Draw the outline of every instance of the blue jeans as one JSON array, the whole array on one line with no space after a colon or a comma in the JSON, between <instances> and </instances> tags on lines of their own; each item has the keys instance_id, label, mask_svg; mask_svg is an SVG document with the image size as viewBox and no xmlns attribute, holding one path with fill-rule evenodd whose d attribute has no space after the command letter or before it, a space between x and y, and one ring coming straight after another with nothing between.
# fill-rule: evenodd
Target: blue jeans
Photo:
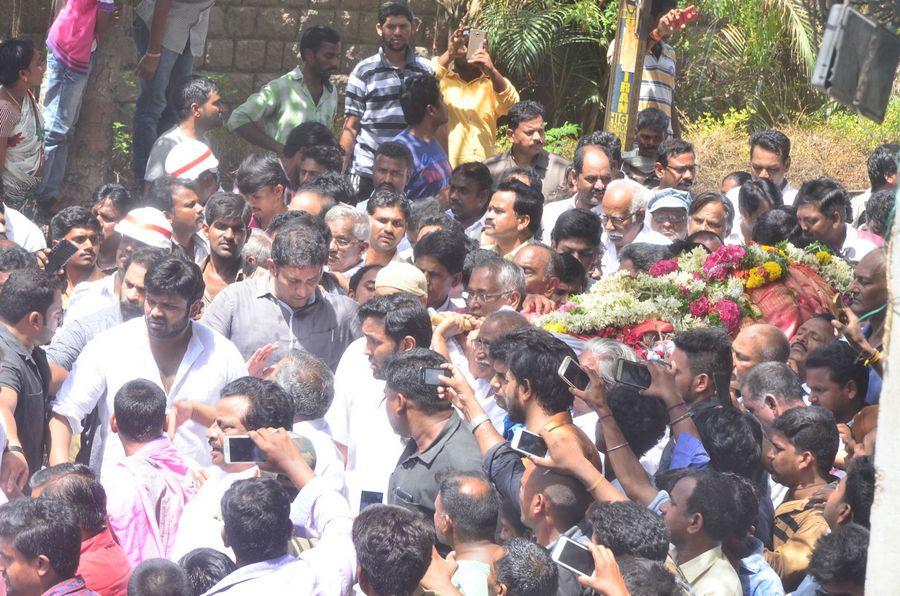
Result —
<instances>
[{"instance_id":1,"label":"blue jeans","mask_svg":"<svg viewBox=\"0 0 900 596\"><path fill-rule=\"evenodd\" d=\"M193 60L189 39L183 51L178 53L163 47L158 68L152 80L139 79L139 94L136 102L133 127L132 167L136 180L143 180L147 161L152 147L158 136L175 125L178 121L173 104L170 100L173 91L181 81L192 74ZM149 29L142 19L136 17L133 24L133 36L139 60L146 52L149 45Z\"/></svg>"},{"instance_id":2,"label":"blue jeans","mask_svg":"<svg viewBox=\"0 0 900 596\"><path fill-rule=\"evenodd\" d=\"M54 55L53 51L48 51L46 73L46 90L43 115L45 130L45 162L42 181L36 190L37 196L46 201L56 200L65 174L69 147L79 115L85 90L93 63L93 55L88 73L80 73L68 67Z\"/></svg>"}]
</instances>

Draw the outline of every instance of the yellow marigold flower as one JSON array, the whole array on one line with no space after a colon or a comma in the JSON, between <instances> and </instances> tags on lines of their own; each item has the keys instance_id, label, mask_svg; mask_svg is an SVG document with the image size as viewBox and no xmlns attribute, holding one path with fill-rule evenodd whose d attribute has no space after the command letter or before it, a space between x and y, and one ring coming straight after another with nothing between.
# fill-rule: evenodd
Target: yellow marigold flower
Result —
<instances>
[{"instance_id":1,"label":"yellow marigold flower","mask_svg":"<svg viewBox=\"0 0 900 596\"><path fill-rule=\"evenodd\" d=\"M817 261L821 264L826 264L830 263L832 256L826 251L822 250L815 253L815 257Z\"/></svg>"},{"instance_id":2,"label":"yellow marigold flower","mask_svg":"<svg viewBox=\"0 0 900 596\"><path fill-rule=\"evenodd\" d=\"M544 329L549 332L565 334L568 332L567 328L561 323L555 322L553 323L549 323L544 326Z\"/></svg>"},{"instance_id":3,"label":"yellow marigold flower","mask_svg":"<svg viewBox=\"0 0 900 596\"><path fill-rule=\"evenodd\" d=\"M768 276L770 280L779 279L782 275L783 271L781 265L774 261L768 261L763 264L763 267Z\"/></svg>"},{"instance_id":4,"label":"yellow marigold flower","mask_svg":"<svg viewBox=\"0 0 900 596\"><path fill-rule=\"evenodd\" d=\"M755 289L761 287L765 284L765 278L760 275L755 271L751 272L745 284L746 289L750 290Z\"/></svg>"}]
</instances>

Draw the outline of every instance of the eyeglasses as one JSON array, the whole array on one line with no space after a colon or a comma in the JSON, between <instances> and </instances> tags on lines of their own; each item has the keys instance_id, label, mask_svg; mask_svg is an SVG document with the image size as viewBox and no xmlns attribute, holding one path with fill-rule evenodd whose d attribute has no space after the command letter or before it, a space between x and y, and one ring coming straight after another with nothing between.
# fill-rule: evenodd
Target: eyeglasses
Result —
<instances>
[{"instance_id":1,"label":"eyeglasses","mask_svg":"<svg viewBox=\"0 0 900 596\"><path fill-rule=\"evenodd\" d=\"M477 351L488 353L490 348L490 343L492 342L485 341L479 338L475 338L477 339L472 340L472 345L475 349Z\"/></svg>"},{"instance_id":2,"label":"eyeglasses","mask_svg":"<svg viewBox=\"0 0 900 596\"><path fill-rule=\"evenodd\" d=\"M683 175L688 172L695 174L698 169L698 165L694 165L674 166L666 166L667 168L672 170L678 174Z\"/></svg>"},{"instance_id":3,"label":"eyeglasses","mask_svg":"<svg viewBox=\"0 0 900 596\"><path fill-rule=\"evenodd\" d=\"M333 239L337 245L341 249L345 249L359 242L355 239L351 240L345 238L337 237L333 237Z\"/></svg>"},{"instance_id":4,"label":"eyeglasses","mask_svg":"<svg viewBox=\"0 0 900 596\"><path fill-rule=\"evenodd\" d=\"M607 223L611 223L615 227L620 227L624 225L635 216L638 212L634 212L625 217L608 216L604 214L600 215L600 220L602 225L606 225Z\"/></svg>"},{"instance_id":5,"label":"eyeglasses","mask_svg":"<svg viewBox=\"0 0 900 596\"><path fill-rule=\"evenodd\" d=\"M655 223L664 224L662 223L677 224L684 224L687 220L687 215L663 214L652 214L652 218Z\"/></svg>"},{"instance_id":6,"label":"eyeglasses","mask_svg":"<svg viewBox=\"0 0 900 596\"><path fill-rule=\"evenodd\" d=\"M511 292L509 291L493 294L488 294L482 290L479 290L474 292L465 291L460 294L466 302L470 301L480 303L484 303L488 301L492 301L507 295Z\"/></svg>"}]
</instances>

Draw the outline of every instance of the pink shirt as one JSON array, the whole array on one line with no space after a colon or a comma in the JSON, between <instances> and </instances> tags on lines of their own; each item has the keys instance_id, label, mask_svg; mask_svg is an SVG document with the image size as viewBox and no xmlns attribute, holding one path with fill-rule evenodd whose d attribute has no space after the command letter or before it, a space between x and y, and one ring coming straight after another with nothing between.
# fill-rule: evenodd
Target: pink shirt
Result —
<instances>
[{"instance_id":1,"label":"pink shirt","mask_svg":"<svg viewBox=\"0 0 900 596\"><path fill-rule=\"evenodd\" d=\"M159 437L143 446L139 451L117 463L103 480L108 500L107 506L110 526L116 534L128 560L135 566L150 558L170 558L179 521L185 506L195 493L189 470L183 458L165 437Z\"/></svg>"},{"instance_id":2,"label":"pink shirt","mask_svg":"<svg viewBox=\"0 0 900 596\"><path fill-rule=\"evenodd\" d=\"M88 72L92 52L95 46L95 30L98 10L112 13L115 9L114 0L69 0L55 20L48 33L47 44L56 57L68 67L76 71L84 73Z\"/></svg>"}]
</instances>

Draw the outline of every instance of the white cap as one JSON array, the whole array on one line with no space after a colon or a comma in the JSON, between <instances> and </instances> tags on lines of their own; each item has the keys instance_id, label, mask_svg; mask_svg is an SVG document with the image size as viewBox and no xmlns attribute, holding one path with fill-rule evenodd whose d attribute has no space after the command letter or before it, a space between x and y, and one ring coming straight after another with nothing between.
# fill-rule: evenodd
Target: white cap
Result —
<instances>
[{"instance_id":1,"label":"white cap","mask_svg":"<svg viewBox=\"0 0 900 596\"><path fill-rule=\"evenodd\" d=\"M157 209L149 207L135 208L127 214L115 227L115 231L154 248L171 249L173 232L172 226L163 213Z\"/></svg>"},{"instance_id":2,"label":"white cap","mask_svg":"<svg viewBox=\"0 0 900 596\"><path fill-rule=\"evenodd\" d=\"M403 262L393 261L379 271L376 276L375 285L376 289L384 287L393 288L399 291L408 293L420 298L427 295L427 281L423 272L413 265Z\"/></svg>"},{"instance_id":3,"label":"white cap","mask_svg":"<svg viewBox=\"0 0 900 596\"><path fill-rule=\"evenodd\" d=\"M164 166L166 175L195 181L204 171L217 169L219 163L209 146L199 141L191 139L186 139L171 149L166 158Z\"/></svg>"},{"instance_id":4,"label":"white cap","mask_svg":"<svg viewBox=\"0 0 900 596\"><path fill-rule=\"evenodd\" d=\"M668 208L672 208L683 209L687 212L692 201L690 193L675 189L669 188L653 193L649 201L647 211L651 213L659 209Z\"/></svg>"}]
</instances>

